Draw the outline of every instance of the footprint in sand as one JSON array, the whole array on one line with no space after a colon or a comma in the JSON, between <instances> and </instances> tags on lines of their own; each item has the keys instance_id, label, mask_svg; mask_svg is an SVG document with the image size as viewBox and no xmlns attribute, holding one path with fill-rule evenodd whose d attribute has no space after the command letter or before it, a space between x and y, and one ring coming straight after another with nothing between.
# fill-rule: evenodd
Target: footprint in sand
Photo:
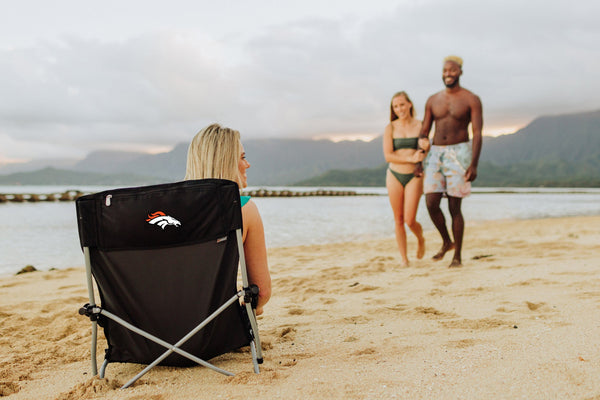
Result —
<instances>
[{"instance_id":1,"label":"footprint in sand","mask_svg":"<svg viewBox=\"0 0 600 400\"><path fill-rule=\"evenodd\" d=\"M257 374L253 372L240 372L233 376L225 378L225 382L229 384L252 385L258 385L262 386L266 384L274 382L280 378L280 374L276 371L263 367L260 374Z\"/></svg>"},{"instance_id":2,"label":"footprint in sand","mask_svg":"<svg viewBox=\"0 0 600 400\"><path fill-rule=\"evenodd\" d=\"M422 273L411 274L409 277L410 278L414 278L429 277L430 275L430 273L426 272Z\"/></svg>"},{"instance_id":3,"label":"footprint in sand","mask_svg":"<svg viewBox=\"0 0 600 400\"><path fill-rule=\"evenodd\" d=\"M542 303L535 303L527 301L525 302L529 310L534 311L538 310L541 307L546 303L540 302Z\"/></svg>"},{"instance_id":4,"label":"footprint in sand","mask_svg":"<svg viewBox=\"0 0 600 400\"><path fill-rule=\"evenodd\" d=\"M471 347L477 344L478 342L477 340L473 339L464 339L460 340L446 342L449 347L460 348L466 348Z\"/></svg>"},{"instance_id":5,"label":"footprint in sand","mask_svg":"<svg viewBox=\"0 0 600 400\"><path fill-rule=\"evenodd\" d=\"M288 327L281 328L279 332L278 333L279 338L287 340L293 340L295 337L296 329L288 326Z\"/></svg>"},{"instance_id":6,"label":"footprint in sand","mask_svg":"<svg viewBox=\"0 0 600 400\"><path fill-rule=\"evenodd\" d=\"M507 285L511 287L526 286L532 286L537 284L546 285L558 284L558 282L545 279L541 278L534 278L524 281L516 282L509 285Z\"/></svg>"},{"instance_id":7,"label":"footprint in sand","mask_svg":"<svg viewBox=\"0 0 600 400\"><path fill-rule=\"evenodd\" d=\"M505 307L498 307L496 310L496 312L503 313L512 313L518 311L513 309L512 310Z\"/></svg>"},{"instance_id":8,"label":"footprint in sand","mask_svg":"<svg viewBox=\"0 0 600 400\"><path fill-rule=\"evenodd\" d=\"M451 313L449 313L443 312L438 310L433 307L426 307L418 306L420 307L415 307L414 311L418 314L422 314L433 318L445 318L454 317L455 315Z\"/></svg>"},{"instance_id":9,"label":"footprint in sand","mask_svg":"<svg viewBox=\"0 0 600 400\"><path fill-rule=\"evenodd\" d=\"M357 316L355 316L343 318L343 322L345 323L358 324L365 324L370 323L371 319L361 315Z\"/></svg>"},{"instance_id":10,"label":"footprint in sand","mask_svg":"<svg viewBox=\"0 0 600 400\"><path fill-rule=\"evenodd\" d=\"M289 308L288 313L290 315L301 315L305 314L305 310L301 308L294 307L290 309Z\"/></svg>"},{"instance_id":11,"label":"footprint in sand","mask_svg":"<svg viewBox=\"0 0 600 400\"><path fill-rule=\"evenodd\" d=\"M17 383L13 382L0 382L0 397L9 396L13 394L17 393L20 391L20 387Z\"/></svg>"},{"instance_id":12,"label":"footprint in sand","mask_svg":"<svg viewBox=\"0 0 600 400\"><path fill-rule=\"evenodd\" d=\"M56 400L82 398L88 398L92 395L97 395L110 392L120 388L124 384L114 379L101 379L97 376L76 386L68 392L60 394ZM139 380L132 386L134 387L139 384Z\"/></svg>"},{"instance_id":13,"label":"footprint in sand","mask_svg":"<svg viewBox=\"0 0 600 400\"><path fill-rule=\"evenodd\" d=\"M404 311L409 307L405 304L400 304L402 303L392 306L384 307L392 311Z\"/></svg>"},{"instance_id":14,"label":"footprint in sand","mask_svg":"<svg viewBox=\"0 0 600 400\"><path fill-rule=\"evenodd\" d=\"M328 298L322 297L318 300L323 304L328 305L336 303L339 300L337 300L333 298Z\"/></svg>"},{"instance_id":15,"label":"footprint in sand","mask_svg":"<svg viewBox=\"0 0 600 400\"><path fill-rule=\"evenodd\" d=\"M453 280L450 280L446 279L444 280L438 280L436 283L441 286L448 286L452 284L453 282Z\"/></svg>"},{"instance_id":16,"label":"footprint in sand","mask_svg":"<svg viewBox=\"0 0 600 400\"><path fill-rule=\"evenodd\" d=\"M361 356L377 354L375 353L377 352L375 348L374 348L371 347L356 351L351 355L356 356Z\"/></svg>"},{"instance_id":17,"label":"footprint in sand","mask_svg":"<svg viewBox=\"0 0 600 400\"><path fill-rule=\"evenodd\" d=\"M360 284L359 282L355 282L349 285L349 287L353 289L353 291L359 292L363 292L376 290L381 288L379 286L375 286L363 284Z\"/></svg>"},{"instance_id":18,"label":"footprint in sand","mask_svg":"<svg viewBox=\"0 0 600 400\"><path fill-rule=\"evenodd\" d=\"M534 311L542 313L550 313L556 311L552 307L548 306L545 302L540 302L536 303L534 302L526 301L525 303L527 307L530 311Z\"/></svg>"},{"instance_id":19,"label":"footprint in sand","mask_svg":"<svg viewBox=\"0 0 600 400\"><path fill-rule=\"evenodd\" d=\"M481 319L477 319L473 320L465 319L461 320L441 321L442 326L449 328L456 329L479 330L499 328L504 326L513 328L516 325L512 322L507 322L502 320L489 318L485 318Z\"/></svg>"},{"instance_id":20,"label":"footprint in sand","mask_svg":"<svg viewBox=\"0 0 600 400\"><path fill-rule=\"evenodd\" d=\"M376 273L385 272L387 267L393 267L393 263L381 261L376 261L372 262L369 262L357 265L352 268L352 272L356 275L357 274L365 275L363 274L372 274Z\"/></svg>"}]
</instances>

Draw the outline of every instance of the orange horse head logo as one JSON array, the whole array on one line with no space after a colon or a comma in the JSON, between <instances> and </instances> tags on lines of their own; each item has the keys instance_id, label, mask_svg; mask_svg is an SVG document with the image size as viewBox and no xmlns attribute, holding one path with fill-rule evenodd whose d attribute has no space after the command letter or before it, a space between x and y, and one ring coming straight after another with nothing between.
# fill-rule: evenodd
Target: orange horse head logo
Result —
<instances>
[{"instance_id":1,"label":"orange horse head logo","mask_svg":"<svg viewBox=\"0 0 600 400\"><path fill-rule=\"evenodd\" d=\"M177 227L181 226L180 221L168 215L161 211L158 211L148 215L148 219L145 220L150 224L160 226L164 230L166 226L171 225Z\"/></svg>"}]
</instances>

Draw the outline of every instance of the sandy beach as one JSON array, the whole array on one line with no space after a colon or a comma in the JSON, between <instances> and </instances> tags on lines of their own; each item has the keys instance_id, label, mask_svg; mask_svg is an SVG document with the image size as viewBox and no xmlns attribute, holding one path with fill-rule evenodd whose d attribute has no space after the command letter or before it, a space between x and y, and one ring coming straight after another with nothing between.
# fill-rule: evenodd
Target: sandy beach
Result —
<instances>
[{"instance_id":1,"label":"sandy beach","mask_svg":"<svg viewBox=\"0 0 600 400\"><path fill-rule=\"evenodd\" d=\"M424 260L415 260L416 241L409 235L409 246L413 255L409 268L399 268L399 255L393 238L379 241L269 249L269 261L273 279L273 296L259 320L265 360L260 374L254 374L247 348L212 360L216 365L237 374L229 378L202 367L180 368L156 367L132 387L123 391L117 388L144 367L134 364L109 364L106 380L90 376L90 322L76 312L87 300L84 267L30 273L0 278L0 396L13 400L28 399L242 399L249 398L278 399L600 399L600 216L555 219L466 223L462 268L448 269L451 253L441 262L430 261L442 242L436 232L426 232L427 252ZM106 344L101 339L98 358Z\"/></svg>"}]
</instances>

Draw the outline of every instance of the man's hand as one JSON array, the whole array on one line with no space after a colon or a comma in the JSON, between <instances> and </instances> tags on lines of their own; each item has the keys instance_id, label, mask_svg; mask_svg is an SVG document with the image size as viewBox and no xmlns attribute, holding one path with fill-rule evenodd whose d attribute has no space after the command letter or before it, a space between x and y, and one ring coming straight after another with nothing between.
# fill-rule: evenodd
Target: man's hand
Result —
<instances>
[{"instance_id":1,"label":"man's hand","mask_svg":"<svg viewBox=\"0 0 600 400\"><path fill-rule=\"evenodd\" d=\"M471 165L467 170L465 174L466 181L471 182L475 180L477 176L477 168Z\"/></svg>"},{"instance_id":2,"label":"man's hand","mask_svg":"<svg viewBox=\"0 0 600 400\"><path fill-rule=\"evenodd\" d=\"M423 138L419 138L418 143L418 147L419 149L423 149L425 152L429 151L430 147L430 143L429 138L425 138L421 137Z\"/></svg>"},{"instance_id":3,"label":"man's hand","mask_svg":"<svg viewBox=\"0 0 600 400\"><path fill-rule=\"evenodd\" d=\"M416 164L417 163L421 163L424 159L426 155L425 151L421 150L418 150L413 154L411 162Z\"/></svg>"},{"instance_id":4,"label":"man's hand","mask_svg":"<svg viewBox=\"0 0 600 400\"><path fill-rule=\"evenodd\" d=\"M415 168L413 173L416 178L423 176L423 166L421 162L415 164Z\"/></svg>"}]
</instances>

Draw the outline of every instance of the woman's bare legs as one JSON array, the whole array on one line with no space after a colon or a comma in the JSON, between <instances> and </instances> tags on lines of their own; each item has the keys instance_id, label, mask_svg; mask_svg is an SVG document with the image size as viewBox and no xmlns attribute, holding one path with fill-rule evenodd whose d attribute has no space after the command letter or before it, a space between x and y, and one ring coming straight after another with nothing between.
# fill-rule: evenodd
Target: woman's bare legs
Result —
<instances>
[{"instance_id":1,"label":"woman's bare legs","mask_svg":"<svg viewBox=\"0 0 600 400\"><path fill-rule=\"evenodd\" d=\"M403 267L408 266L409 262L407 255L407 247L406 232L404 226L404 210L405 206L404 203L405 191L402 185L392 174L388 169L386 176L386 187L387 187L390 204L393 211L395 224L395 236L402 260L401 266Z\"/></svg>"},{"instance_id":2,"label":"woman's bare legs","mask_svg":"<svg viewBox=\"0 0 600 400\"><path fill-rule=\"evenodd\" d=\"M416 217L417 212L420 199L423 192L423 177L418 178L413 177L407 184L404 190L404 221L416 237L418 242L418 246L416 255L418 259L422 259L425 253L425 240L423 234L422 226L417 222Z\"/></svg>"}]
</instances>

